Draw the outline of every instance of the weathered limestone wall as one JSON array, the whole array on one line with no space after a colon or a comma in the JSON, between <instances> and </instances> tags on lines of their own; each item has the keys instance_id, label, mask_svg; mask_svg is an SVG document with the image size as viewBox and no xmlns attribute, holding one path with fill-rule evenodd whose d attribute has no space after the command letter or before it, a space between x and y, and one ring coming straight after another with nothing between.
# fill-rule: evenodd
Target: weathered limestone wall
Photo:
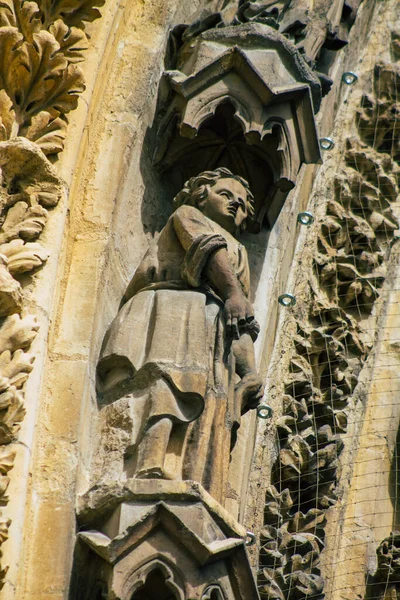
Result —
<instances>
[{"instance_id":1,"label":"weathered limestone wall","mask_svg":"<svg viewBox=\"0 0 400 600\"><path fill-rule=\"evenodd\" d=\"M128 2L109 0L102 10L102 19L88 26L91 37L84 68L87 88L76 111L71 116L64 150L55 168L71 189L54 210L41 242L52 252L45 269L37 275L32 305L42 324L31 351L37 358L25 392L29 401L18 444L9 490L10 501L3 515L12 519L9 539L4 545L4 563L10 565L2 595L5 600L50 600L66 598L75 540L75 499L100 477L121 475L121 449L125 424L117 421L100 445L101 429L95 392L95 367L103 336L116 311L126 285L152 239L160 230L170 212L171 192L151 164L154 136L152 127L168 29L171 25L190 21L201 1L185 6L175 0L134 0ZM334 194L347 136L357 136L354 115L364 91L368 90L377 54L389 61L387 26L394 27L396 3L363 2L347 48L338 58L331 75L336 84L320 110L319 125L321 136L332 135L337 145L319 170L312 166L303 167L298 183L271 232L245 236L255 283L251 294L262 331L256 347L260 372L268 381L266 401L273 406L278 419L282 413L282 381L287 381L295 328L294 318L308 320L310 286L314 290L317 227L324 222L327 196ZM396 401L398 364L396 305L396 251L392 253L384 285L372 313L358 324L374 340L376 330L381 332L361 371L360 381L349 403L347 433L339 431L345 447L341 456L342 473L338 484L342 495L335 506L324 511L326 548L320 559L327 597L338 598L364 594L366 567L373 571L376 547L392 528L392 496L386 494L399 414ZM227 510L251 531L262 531L266 489L271 482L270 471L279 451L275 436L277 421L259 424L253 458L255 414L248 414L242 421L239 440L232 457ZM298 296L297 312L290 317L277 304L278 295L289 290ZM298 212L310 207L320 219L313 229L303 229L295 223ZM340 81L342 71L355 70L360 78L355 86L347 89ZM258 547L250 550L255 565L258 559ZM377 511L385 514L378 523L373 515ZM351 552L355 555L350 567L347 558ZM397 214L398 206L391 200L392 211ZM368 33L374 22L373 37ZM365 503L366 488L370 502Z\"/></svg>"}]
</instances>

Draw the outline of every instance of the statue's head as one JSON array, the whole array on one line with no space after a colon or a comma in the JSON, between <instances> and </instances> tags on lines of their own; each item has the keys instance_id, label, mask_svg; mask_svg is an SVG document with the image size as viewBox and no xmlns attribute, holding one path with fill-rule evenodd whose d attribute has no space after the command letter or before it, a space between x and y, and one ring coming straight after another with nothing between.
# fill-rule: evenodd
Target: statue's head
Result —
<instances>
[{"instance_id":1,"label":"statue's head","mask_svg":"<svg viewBox=\"0 0 400 600\"><path fill-rule=\"evenodd\" d=\"M206 216L234 235L238 234L246 229L246 224L254 215L253 197L248 184L242 177L235 175L226 168L219 168L214 171L206 171L188 180L181 191L174 199L174 207L175 211L179 206L186 205L195 206Z\"/></svg>"}]
</instances>

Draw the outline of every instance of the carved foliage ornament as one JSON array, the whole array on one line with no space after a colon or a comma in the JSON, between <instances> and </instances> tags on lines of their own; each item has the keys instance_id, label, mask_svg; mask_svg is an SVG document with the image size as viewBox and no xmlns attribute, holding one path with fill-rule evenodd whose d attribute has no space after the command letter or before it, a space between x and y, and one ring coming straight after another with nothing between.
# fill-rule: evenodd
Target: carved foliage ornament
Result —
<instances>
[{"instance_id":1,"label":"carved foliage ornament","mask_svg":"<svg viewBox=\"0 0 400 600\"><path fill-rule=\"evenodd\" d=\"M25 415L23 386L32 368L33 355L26 353L35 337L39 327L39 322L26 306L27 302L21 283L29 284L30 280L25 276L33 274L48 259L48 251L37 241L45 226L47 219L47 209L56 205L65 192L65 185L57 176L52 166L36 144L23 138L16 138L8 142L0 142L0 200L1 206L0 221L1 225L0 232L0 452L4 465L0 463L1 482L0 487L0 500L4 505L8 500L6 493L9 482L7 473L13 466L14 451L8 449L8 445L16 441L18 430ZM7 537L7 531L10 523L7 519L2 525L1 544ZM0 587L4 584L5 569L2 569L0 579Z\"/></svg>"},{"instance_id":2,"label":"carved foliage ornament","mask_svg":"<svg viewBox=\"0 0 400 600\"><path fill-rule=\"evenodd\" d=\"M363 331L362 320L371 313L386 274L386 265L398 225L390 207L399 194L400 167L396 146L390 146L384 140L395 139L396 118L398 103L386 86L378 86L376 81L383 69L387 78L400 86L400 74L395 66L378 64L375 69L374 94L363 97L357 120L360 137L348 140L343 163L333 185L334 193L327 203L326 216L320 223L308 304L308 317L299 315L296 320L297 333L294 337L294 351L284 386L283 415L278 422L280 453L273 470L273 485L268 489L266 498L265 525L261 540L259 590L261 598L302 599L310 596L322 598L324 584L318 564L324 538L325 512L337 500L338 460L344 444L339 434L346 432L348 404L357 383L359 373L371 349ZM398 556L393 549L398 536L384 542L379 551L379 577L384 578L388 574L387 557L391 554ZM372 130L381 132L373 142L368 133ZM397 564L394 560L390 577L394 577Z\"/></svg>"},{"instance_id":3,"label":"carved foliage ornament","mask_svg":"<svg viewBox=\"0 0 400 600\"><path fill-rule=\"evenodd\" d=\"M45 156L54 156L63 149L67 120L65 115L76 107L79 93L84 90L83 74L77 64L83 60L88 45L84 24L101 16L97 8L103 5L104 0L41 0L37 3L18 0L1 0L0 5L0 446L0 503L7 503L8 472L13 466L14 452L8 445L15 441L20 424L25 414L23 392L23 386L32 368L33 356L26 352L36 335L39 325L36 317L28 312L27 303L20 281L26 286L30 281L25 274L32 274L48 259L48 251L37 241L45 227L49 209L55 206L66 192L66 186ZM0 520L0 545L7 539L9 520ZM5 568L0 573L0 587L4 584Z\"/></svg>"},{"instance_id":4,"label":"carved foliage ornament","mask_svg":"<svg viewBox=\"0 0 400 600\"><path fill-rule=\"evenodd\" d=\"M104 0L62 0L56 3L49 0L40 0L36 3L18 0L4 0L0 6L0 140L4 141L20 135L37 143L46 155L58 154L63 148L67 121L65 115L77 106L78 95L84 90L83 72L76 64L83 60L88 43L84 28L84 23L98 18L100 14L96 7L104 5Z\"/></svg>"},{"instance_id":5,"label":"carved foliage ornament","mask_svg":"<svg viewBox=\"0 0 400 600\"><path fill-rule=\"evenodd\" d=\"M399 129L397 116L400 111L400 104L397 91L400 85L400 70L398 62L400 58L400 32L397 28L391 31L391 50L392 60L397 64L381 61L375 64L373 88L372 92L363 96L361 107L359 111L360 131L363 140L385 156L385 152L392 157L396 164L400 166L399 137ZM400 534L399 530L394 530L380 544L377 549L377 568L375 573L368 576L366 598L372 597L382 600L399 598L400 564ZM396 191L391 184L390 180L384 179L385 188L392 198ZM397 461L395 461L393 469L397 469ZM373 135L372 128L376 128ZM396 178L400 178L398 171Z\"/></svg>"}]
</instances>

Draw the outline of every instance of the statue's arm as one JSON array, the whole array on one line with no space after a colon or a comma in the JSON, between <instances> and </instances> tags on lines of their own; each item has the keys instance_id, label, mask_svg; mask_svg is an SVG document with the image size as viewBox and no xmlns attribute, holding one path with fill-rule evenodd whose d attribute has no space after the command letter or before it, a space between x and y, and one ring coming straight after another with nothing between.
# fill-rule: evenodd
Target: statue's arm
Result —
<instances>
[{"instance_id":1,"label":"statue's arm","mask_svg":"<svg viewBox=\"0 0 400 600\"><path fill-rule=\"evenodd\" d=\"M231 266L226 248L221 248L213 253L209 258L205 270L205 275L219 295L225 302L224 309L228 332L232 335L232 351L235 358L235 369L240 380L235 389L235 397L241 409L242 414L253 408L256 408L263 396L264 390L263 383L257 372L254 348L254 341L257 337L260 328L254 317L254 310L244 293L241 285Z\"/></svg>"},{"instance_id":2,"label":"statue's arm","mask_svg":"<svg viewBox=\"0 0 400 600\"><path fill-rule=\"evenodd\" d=\"M254 311L252 306L246 297L239 281L231 266L226 248L220 248L210 255L204 270L204 275L211 286L218 294L224 302L224 311L228 333L230 333L234 339L240 339L240 328L254 320Z\"/></svg>"}]
</instances>

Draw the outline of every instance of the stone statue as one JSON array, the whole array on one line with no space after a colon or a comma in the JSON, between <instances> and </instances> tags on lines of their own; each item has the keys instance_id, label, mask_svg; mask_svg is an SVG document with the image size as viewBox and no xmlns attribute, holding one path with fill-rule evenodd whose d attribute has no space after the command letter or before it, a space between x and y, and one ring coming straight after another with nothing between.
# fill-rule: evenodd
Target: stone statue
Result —
<instances>
[{"instance_id":1,"label":"stone statue","mask_svg":"<svg viewBox=\"0 0 400 600\"><path fill-rule=\"evenodd\" d=\"M99 389L105 400L111 401L122 396L129 397L137 430L133 437L130 475L139 478L192 479L201 483L217 499L224 497L229 458L241 414L257 406L262 396L262 383L256 372L253 343L259 330L249 298L249 270L246 250L236 239L253 213L252 196L247 182L223 167L190 179L174 200L174 211L157 240L144 257L127 288L120 311L106 334L98 365Z\"/></svg>"}]
</instances>

